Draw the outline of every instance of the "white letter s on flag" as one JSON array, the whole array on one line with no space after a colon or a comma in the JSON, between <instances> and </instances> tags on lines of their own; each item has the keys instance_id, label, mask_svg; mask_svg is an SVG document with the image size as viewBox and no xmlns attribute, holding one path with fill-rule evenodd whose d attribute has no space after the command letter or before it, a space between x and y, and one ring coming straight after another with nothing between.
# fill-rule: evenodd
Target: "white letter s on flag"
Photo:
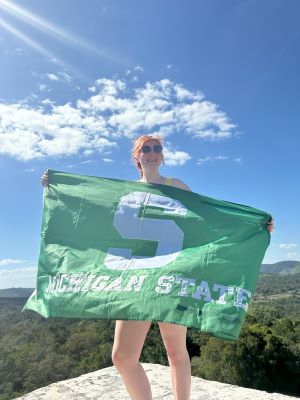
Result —
<instances>
[{"instance_id":1,"label":"white letter s on flag","mask_svg":"<svg viewBox=\"0 0 300 400\"><path fill-rule=\"evenodd\" d=\"M173 220L165 219L158 219L142 218L138 217L139 211L142 205L152 206L162 208L165 214L185 216L188 210L177 200L168 197L150 193L142 192L134 192L121 197L114 218L114 225L120 234L124 239L149 240L158 242L156 254L154 257L132 256L132 250L124 248L109 248L108 252L104 260L104 265L109 269L116 269L120 270L129 269L159 268L164 266L175 260L181 251L183 246L184 233Z\"/></svg>"}]
</instances>

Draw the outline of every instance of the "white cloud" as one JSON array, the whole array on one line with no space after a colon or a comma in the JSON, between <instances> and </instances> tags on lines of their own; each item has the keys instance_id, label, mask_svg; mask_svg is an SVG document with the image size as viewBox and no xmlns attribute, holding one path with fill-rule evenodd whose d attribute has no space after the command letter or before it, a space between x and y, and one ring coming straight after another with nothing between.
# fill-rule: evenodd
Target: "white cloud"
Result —
<instances>
[{"instance_id":1,"label":"white cloud","mask_svg":"<svg viewBox=\"0 0 300 400\"><path fill-rule=\"evenodd\" d=\"M193 93L183 87L184 86L180 84L176 84L174 87L176 93L177 99L181 101L182 100L191 99L198 100L202 100L204 99L204 95L201 92Z\"/></svg>"},{"instance_id":2,"label":"white cloud","mask_svg":"<svg viewBox=\"0 0 300 400\"><path fill-rule=\"evenodd\" d=\"M47 86L49 85L43 84L38 84L38 87L41 92L48 92L52 90Z\"/></svg>"},{"instance_id":3,"label":"white cloud","mask_svg":"<svg viewBox=\"0 0 300 400\"><path fill-rule=\"evenodd\" d=\"M95 151L91 149L86 149L88 150L84 150L83 153L84 156L90 156L95 153Z\"/></svg>"},{"instance_id":4,"label":"white cloud","mask_svg":"<svg viewBox=\"0 0 300 400\"><path fill-rule=\"evenodd\" d=\"M0 289L15 287L34 288L36 285L37 267L28 267L30 268L8 269L4 270L0 270Z\"/></svg>"},{"instance_id":5,"label":"white cloud","mask_svg":"<svg viewBox=\"0 0 300 400\"><path fill-rule=\"evenodd\" d=\"M115 161L109 158L102 158L102 160L106 163L112 163Z\"/></svg>"},{"instance_id":6,"label":"white cloud","mask_svg":"<svg viewBox=\"0 0 300 400\"><path fill-rule=\"evenodd\" d=\"M118 138L125 137L132 139L139 134L156 132L166 136L178 133L211 140L226 140L233 136L235 127L224 112L220 111L217 105L204 99L204 95L199 91L194 92L186 89L183 85L175 83L167 79L154 82L148 82L144 85L137 88L132 88L123 80L102 78L95 81L93 86L89 87L90 95L85 99L78 99L75 104L67 103L60 105L49 99L45 99L35 106L30 105L24 101L10 104L0 102L0 113L1 117L0 126L0 154L5 154L20 160L28 160L79 154L89 155L95 152L102 153L117 146ZM181 165L191 157L186 152L168 152L166 159L170 165ZM48 73L48 78L53 75L67 82L71 81L71 77L64 72L60 72L56 75Z\"/></svg>"},{"instance_id":7,"label":"white cloud","mask_svg":"<svg viewBox=\"0 0 300 400\"><path fill-rule=\"evenodd\" d=\"M139 66L137 66L135 67L134 68L135 71L143 72L144 71L143 67Z\"/></svg>"},{"instance_id":8,"label":"white cloud","mask_svg":"<svg viewBox=\"0 0 300 400\"><path fill-rule=\"evenodd\" d=\"M240 158L235 158L233 161L240 165L242 165L242 157L238 157Z\"/></svg>"},{"instance_id":9,"label":"white cloud","mask_svg":"<svg viewBox=\"0 0 300 400\"><path fill-rule=\"evenodd\" d=\"M25 262L24 260L14 259L0 259L0 266L4 266L11 265L20 264Z\"/></svg>"},{"instance_id":10,"label":"white cloud","mask_svg":"<svg viewBox=\"0 0 300 400\"><path fill-rule=\"evenodd\" d=\"M96 79L95 83L101 93L107 95L114 95L118 94L118 92L122 91L126 88L126 84L124 81L120 80L114 80L105 78L101 78L97 80Z\"/></svg>"},{"instance_id":11,"label":"white cloud","mask_svg":"<svg viewBox=\"0 0 300 400\"><path fill-rule=\"evenodd\" d=\"M298 247L298 244L292 243L281 243L283 244L279 244L279 248L284 249L288 249Z\"/></svg>"},{"instance_id":12,"label":"white cloud","mask_svg":"<svg viewBox=\"0 0 300 400\"><path fill-rule=\"evenodd\" d=\"M95 163L95 160L87 160L80 162L80 164L86 164Z\"/></svg>"},{"instance_id":13,"label":"white cloud","mask_svg":"<svg viewBox=\"0 0 300 400\"><path fill-rule=\"evenodd\" d=\"M180 122L192 136L212 140L218 140L227 139L232 137L232 131L236 126L230 123L226 114L218 110L218 106L215 104L208 101L194 101L194 102L177 107L177 114Z\"/></svg>"},{"instance_id":14,"label":"white cloud","mask_svg":"<svg viewBox=\"0 0 300 400\"><path fill-rule=\"evenodd\" d=\"M229 158L226 156L218 155L220 156L206 156L208 157L198 159L197 164L200 165L204 164L205 162L209 162L221 160L226 160Z\"/></svg>"},{"instance_id":15,"label":"white cloud","mask_svg":"<svg viewBox=\"0 0 300 400\"><path fill-rule=\"evenodd\" d=\"M72 78L67 72L63 71L58 71L56 74L54 73L39 74L35 73L34 75L39 78L43 81L45 80L49 80L53 82L57 82L61 84L66 84L74 89L78 89L79 91L80 87L77 84L73 83ZM91 91L92 91L92 86L91 88L87 88Z\"/></svg>"},{"instance_id":16,"label":"white cloud","mask_svg":"<svg viewBox=\"0 0 300 400\"><path fill-rule=\"evenodd\" d=\"M12 105L0 104L0 114L3 116L0 124L0 140L1 144L0 153L4 153L21 160L28 160L42 158L49 156L56 156L76 154L81 150L85 150L90 148L98 150L100 152L105 149L116 146L116 143L100 136L100 132L105 130L105 124L101 119L88 114L83 115L79 109L73 107L68 103L62 106L52 106L51 112L47 114L42 108L31 109L15 104Z\"/></svg>"},{"instance_id":17,"label":"white cloud","mask_svg":"<svg viewBox=\"0 0 300 400\"><path fill-rule=\"evenodd\" d=\"M145 115L144 120L144 125L147 129L151 129L156 126L158 125L162 125L170 123L174 120L174 114L172 110L170 111L153 110L151 111Z\"/></svg>"},{"instance_id":18,"label":"white cloud","mask_svg":"<svg viewBox=\"0 0 300 400\"><path fill-rule=\"evenodd\" d=\"M291 259L295 261L299 260L300 262L300 254L296 252L290 252L292 253L287 253L286 256L287 259L291 260Z\"/></svg>"},{"instance_id":19,"label":"white cloud","mask_svg":"<svg viewBox=\"0 0 300 400\"><path fill-rule=\"evenodd\" d=\"M166 70L170 71L179 72L179 70L178 66L177 66L173 64L168 64L165 66Z\"/></svg>"},{"instance_id":20,"label":"white cloud","mask_svg":"<svg viewBox=\"0 0 300 400\"><path fill-rule=\"evenodd\" d=\"M113 114L109 119L109 124L113 127L117 128L116 132L121 134L126 135L126 132L128 132L130 137L132 134L132 132L136 131L144 126L144 122L146 117L146 111L141 111L134 107L135 106L128 105L128 108L121 113L117 114Z\"/></svg>"},{"instance_id":21,"label":"white cloud","mask_svg":"<svg viewBox=\"0 0 300 400\"><path fill-rule=\"evenodd\" d=\"M53 81L59 81L59 77L56 75L52 73L47 73L46 75L48 78L49 79Z\"/></svg>"},{"instance_id":22,"label":"white cloud","mask_svg":"<svg viewBox=\"0 0 300 400\"><path fill-rule=\"evenodd\" d=\"M187 152L175 150L176 151L170 150L170 143L168 143L164 148L164 160L166 165L171 166L179 166L184 165L187 161L191 159L191 157Z\"/></svg>"}]
</instances>

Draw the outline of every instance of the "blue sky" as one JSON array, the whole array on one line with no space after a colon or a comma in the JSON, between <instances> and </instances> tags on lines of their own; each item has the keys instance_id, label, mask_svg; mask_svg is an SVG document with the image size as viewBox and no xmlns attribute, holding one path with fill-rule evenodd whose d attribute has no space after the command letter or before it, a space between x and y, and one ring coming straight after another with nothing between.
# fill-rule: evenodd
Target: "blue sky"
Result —
<instances>
[{"instance_id":1,"label":"blue sky","mask_svg":"<svg viewBox=\"0 0 300 400\"><path fill-rule=\"evenodd\" d=\"M125 1L36 1L16 2L0 0L0 287L34 287L39 248L42 205L42 188L39 182L41 174L47 168L74 173L133 180L139 177L129 158L133 138L145 133L158 133L164 136L166 165L162 169L162 175L180 178L196 192L216 198L249 205L271 213L275 217L276 229L263 262L270 263L285 260L300 260L299 166L300 18L300 2L296 0L245 0L143 1L137 0Z\"/></svg>"}]
</instances>

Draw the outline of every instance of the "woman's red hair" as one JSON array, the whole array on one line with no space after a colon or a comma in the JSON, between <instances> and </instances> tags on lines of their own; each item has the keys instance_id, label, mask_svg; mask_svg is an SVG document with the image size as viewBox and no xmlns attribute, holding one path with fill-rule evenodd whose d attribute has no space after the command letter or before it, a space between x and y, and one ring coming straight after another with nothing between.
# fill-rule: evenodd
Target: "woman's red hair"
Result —
<instances>
[{"instance_id":1,"label":"woman's red hair","mask_svg":"<svg viewBox=\"0 0 300 400\"><path fill-rule=\"evenodd\" d=\"M139 170L141 177L143 177L143 174L140 162L138 160L139 153L141 149L147 141L152 140L156 141L158 144L162 146L162 138L158 136L148 135L142 135L136 139L133 145L132 152L132 158L135 164L137 169ZM162 162L164 162L163 156L162 158Z\"/></svg>"}]
</instances>

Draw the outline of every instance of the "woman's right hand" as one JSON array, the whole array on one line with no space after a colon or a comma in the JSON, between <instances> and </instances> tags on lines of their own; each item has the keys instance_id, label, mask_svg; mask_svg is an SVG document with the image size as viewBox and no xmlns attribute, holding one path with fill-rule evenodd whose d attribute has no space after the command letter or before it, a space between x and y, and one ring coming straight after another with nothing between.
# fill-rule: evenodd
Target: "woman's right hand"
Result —
<instances>
[{"instance_id":1,"label":"woman's right hand","mask_svg":"<svg viewBox=\"0 0 300 400\"><path fill-rule=\"evenodd\" d=\"M42 186L47 187L48 185L48 171L49 170L45 171L43 175L41 177L41 182Z\"/></svg>"}]
</instances>

